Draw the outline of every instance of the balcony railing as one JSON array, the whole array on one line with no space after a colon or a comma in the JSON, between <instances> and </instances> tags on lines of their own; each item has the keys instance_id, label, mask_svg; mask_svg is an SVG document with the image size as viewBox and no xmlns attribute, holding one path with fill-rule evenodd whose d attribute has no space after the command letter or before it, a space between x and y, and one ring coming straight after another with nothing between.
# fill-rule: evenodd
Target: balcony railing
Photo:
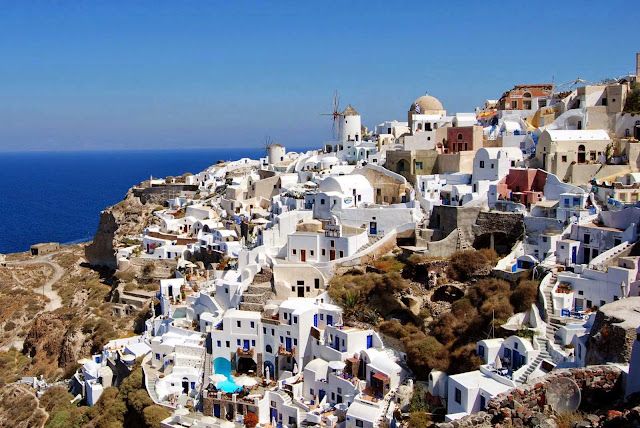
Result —
<instances>
[{"instance_id":1,"label":"balcony railing","mask_svg":"<svg viewBox=\"0 0 640 428\"><path fill-rule=\"evenodd\" d=\"M278 354L283 356L290 357L294 357L296 353L296 349L295 348L287 349L285 347L281 346L279 346L278 350Z\"/></svg>"},{"instance_id":2,"label":"balcony railing","mask_svg":"<svg viewBox=\"0 0 640 428\"><path fill-rule=\"evenodd\" d=\"M237 355L243 357L253 357L254 352L254 348L244 349L239 347L238 349L237 347Z\"/></svg>"}]
</instances>

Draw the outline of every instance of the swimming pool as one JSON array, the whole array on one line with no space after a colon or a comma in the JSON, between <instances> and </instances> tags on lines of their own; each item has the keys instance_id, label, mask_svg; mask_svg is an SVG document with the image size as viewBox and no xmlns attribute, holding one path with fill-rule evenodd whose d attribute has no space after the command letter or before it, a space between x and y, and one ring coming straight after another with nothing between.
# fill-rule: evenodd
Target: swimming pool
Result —
<instances>
[{"instance_id":1,"label":"swimming pool","mask_svg":"<svg viewBox=\"0 0 640 428\"><path fill-rule=\"evenodd\" d=\"M216 385L217 388L225 392L233 393L239 390L240 388L235 382L231 375L231 365L230 361L224 358L220 357L214 360L214 373L223 375L227 377L227 380L219 382Z\"/></svg>"}]
</instances>

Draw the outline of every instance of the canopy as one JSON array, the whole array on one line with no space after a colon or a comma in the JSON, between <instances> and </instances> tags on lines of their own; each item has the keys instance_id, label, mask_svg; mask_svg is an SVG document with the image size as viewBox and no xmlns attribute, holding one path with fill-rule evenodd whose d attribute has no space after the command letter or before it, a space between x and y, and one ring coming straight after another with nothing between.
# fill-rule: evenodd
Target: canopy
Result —
<instances>
[{"instance_id":1,"label":"canopy","mask_svg":"<svg viewBox=\"0 0 640 428\"><path fill-rule=\"evenodd\" d=\"M329 368L333 369L334 370L342 370L344 369L346 365L344 362L335 360L337 361L332 361L328 363Z\"/></svg>"}]
</instances>

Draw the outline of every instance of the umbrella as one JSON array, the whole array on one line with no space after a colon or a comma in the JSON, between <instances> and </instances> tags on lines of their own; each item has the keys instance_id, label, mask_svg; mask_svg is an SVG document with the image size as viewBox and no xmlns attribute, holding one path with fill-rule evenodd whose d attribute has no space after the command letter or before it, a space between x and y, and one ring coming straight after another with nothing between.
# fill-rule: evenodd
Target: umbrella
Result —
<instances>
[{"instance_id":1,"label":"umbrella","mask_svg":"<svg viewBox=\"0 0 640 428\"><path fill-rule=\"evenodd\" d=\"M265 369L265 378L268 380L270 380L270 370L269 366L266 366Z\"/></svg>"},{"instance_id":2,"label":"umbrella","mask_svg":"<svg viewBox=\"0 0 640 428\"><path fill-rule=\"evenodd\" d=\"M262 218L251 219L251 223L258 224L265 224L269 223L269 220Z\"/></svg>"},{"instance_id":3,"label":"umbrella","mask_svg":"<svg viewBox=\"0 0 640 428\"><path fill-rule=\"evenodd\" d=\"M297 374L299 370L298 369L298 364L296 363L294 363L293 368L293 374Z\"/></svg>"},{"instance_id":4,"label":"umbrella","mask_svg":"<svg viewBox=\"0 0 640 428\"><path fill-rule=\"evenodd\" d=\"M494 368L498 370L502 369L502 364L501 360L499 356L496 356L496 358L494 364Z\"/></svg>"},{"instance_id":5,"label":"umbrella","mask_svg":"<svg viewBox=\"0 0 640 428\"><path fill-rule=\"evenodd\" d=\"M328 367L334 370L342 370L344 369L346 365L344 362L335 360L337 361L333 361L329 362Z\"/></svg>"},{"instance_id":6,"label":"umbrella","mask_svg":"<svg viewBox=\"0 0 640 428\"><path fill-rule=\"evenodd\" d=\"M242 376L234 379L236 385L241 386L246 386L248 387L253 386L257 384L257 381L254 379L246 376Z\"/></svg>"},{"instance_id":7,"label":"umbrella","mask_svg":"<svg viewBox=\"0 0 640 428\"><path fill-rule=\"evenodd\" d=\"M228 377L222 374L214 374L210 376L209 377L210 382L216 383L224 381L226 381Z\"/></svg>"}]
</instances>

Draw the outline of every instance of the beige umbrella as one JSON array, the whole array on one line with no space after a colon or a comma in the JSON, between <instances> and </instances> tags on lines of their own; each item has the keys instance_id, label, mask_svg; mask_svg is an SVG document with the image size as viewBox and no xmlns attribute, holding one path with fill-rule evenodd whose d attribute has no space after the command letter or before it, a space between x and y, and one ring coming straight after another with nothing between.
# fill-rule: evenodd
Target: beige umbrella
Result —
<instances>
[{"instance_id":1,"label":"beige umbrella","mask_svg":"<svg viewBox=\"0 0 640 428\"><path fill-rule=\"evenodd\" d=\"M500 358L499 355L497 355L494 363L494 367L497 371L498 370L502 369L502 363Z\"/></svg>"}]
</instances>

